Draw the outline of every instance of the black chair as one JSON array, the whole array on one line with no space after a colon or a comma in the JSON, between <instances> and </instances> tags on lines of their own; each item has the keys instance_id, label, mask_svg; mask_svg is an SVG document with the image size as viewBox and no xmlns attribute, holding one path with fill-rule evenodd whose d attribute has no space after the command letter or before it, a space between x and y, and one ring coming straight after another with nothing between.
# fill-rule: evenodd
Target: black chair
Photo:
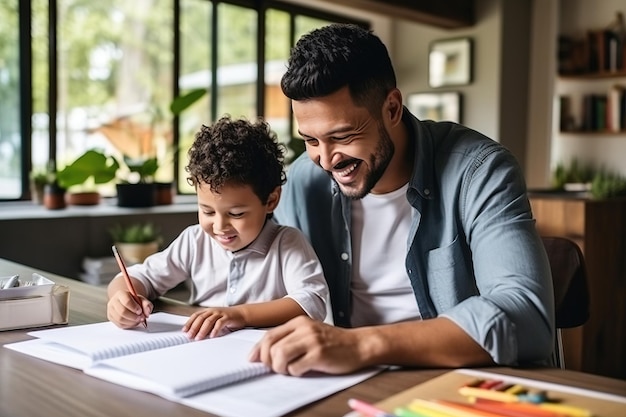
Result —
<instances>
[{"instance_id":1,"label":"black chair","mask_svg":"<svg viewBox=\"0 0 626 417\"><path fill-rule=\"evenodd\" d=\"M554 350L552 358L554 365L564 369L565 365L562 337L562 329L582 326L588 319L590 314L589 303L589 293L587 281L587 273L583 254L579 246L572 240L562 237L542 237L543 242L549 259L553 280L555 304L556 333Z\"/></svg>"}]
</instances>

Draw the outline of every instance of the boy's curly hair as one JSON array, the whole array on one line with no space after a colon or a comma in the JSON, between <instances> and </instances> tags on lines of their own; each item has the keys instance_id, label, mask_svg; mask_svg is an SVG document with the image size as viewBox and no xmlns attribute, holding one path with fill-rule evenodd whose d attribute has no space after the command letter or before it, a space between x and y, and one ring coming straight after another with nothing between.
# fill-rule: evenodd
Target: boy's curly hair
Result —
<instances>
[{"instance_id":1,"label":"boy's curly hair","mask_svg":"<svg viewBox=\"0 0 626 417\"><path fill-rule=\"evenodd\" d=\"M276 187L284 184L286 180L284 165L285 146L277 141L276 135L270 128L269 124L260 118L254 123L244 119L233 119L229 116L224 116L211 126L203 125L200 131L196 134L194 142L188 152L189 162L185 169L189 175L187 181L196 188L201 183L207 183L213 192L219 193L222 187L227 184L242 185L250 185L263 204L267 203L269 195Z\"/></svg>"}]
</instances>

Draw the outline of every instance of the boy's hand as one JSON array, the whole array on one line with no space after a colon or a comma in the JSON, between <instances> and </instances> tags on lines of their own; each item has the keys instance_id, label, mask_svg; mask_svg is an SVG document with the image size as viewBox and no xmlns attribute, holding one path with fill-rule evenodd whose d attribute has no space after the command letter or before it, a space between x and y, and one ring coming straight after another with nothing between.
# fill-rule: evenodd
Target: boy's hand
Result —
<instances>
[{"instance_id":1,"label":"boy's hand","mask_svg":"<svg viewBox=\"0 0 626 417\"><path fill-rule=\"evenodd\" d=\"M183 331L186 332L190 339L200 340L206 338L207 336L211 338L220 336L229 332L243 328L246 324L244 318L239 310L235 307L212 307L193 313L183 327Z\"/></svg>"},{"instance_id":2,"label":"boy's hand","mask_svg":"<svg viewBox=\"0 0 626 417\"><path fill-rule=\"evenodd\" d=\"M124 290L119 290L109 300L107 304L107 318L119 327L125 329L130 329L142 324L144 318L148 318L153 309L153 304L147 299L140 295L138 296L141 301L141 305L137 304L129 292Z\"/></svg>"}]
</instances>

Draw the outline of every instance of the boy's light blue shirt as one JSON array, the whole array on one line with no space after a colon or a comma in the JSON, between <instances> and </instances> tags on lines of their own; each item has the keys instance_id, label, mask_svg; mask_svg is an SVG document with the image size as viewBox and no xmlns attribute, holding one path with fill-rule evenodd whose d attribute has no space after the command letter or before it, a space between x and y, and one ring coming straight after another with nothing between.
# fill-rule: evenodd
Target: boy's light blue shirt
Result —
<instances>
[{"instance_id":1,"label":"boy's light blue shirt","mask_svg":"<svg viewBox=\"0 0 626 417\"><path fill-rule=\"evenodd\" d=\"M405 263L421 315L425 319L441 316L449 318L463 329L490 354L496 363L504 365L547 361L552 351L554 334L554 307L551 274L545 249L535 227L521 169L512 154L498 143L464 126L446 122L418 121L405 107L403 120L415 145L414 167L406 197L415 211L407 243L409 248ZM274 215L280 223L300 228L310 239L322 263L329 286L335 324L349 328L351 306L350 281L351 273L350 200L342 195L330 176L303 154L289 167L287 184L283 188L281 201Z\"/></svg>"}]
</instances>

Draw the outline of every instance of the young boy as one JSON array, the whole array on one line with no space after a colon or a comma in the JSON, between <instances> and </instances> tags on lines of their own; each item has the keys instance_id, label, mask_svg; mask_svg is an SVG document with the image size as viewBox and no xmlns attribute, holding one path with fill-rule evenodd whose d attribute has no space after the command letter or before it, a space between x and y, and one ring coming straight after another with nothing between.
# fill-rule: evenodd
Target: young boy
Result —
<instances>
[{"instance_id":1,"label":"young boy","mask_svg":"<svg viewBox=\"0 0 626 417\"><path fill-rule=\"evenodd\" d=\"M199 224L188 227L164 250L149 257L141 264L129 266L128 270L142 305L134 302L120 274L108 285L107 318L121 328L136 328L153 310L153 300L187 279L191 280L190 304L205 307L192 314L183 329L191 339L203 339L245 327L265 327L279 325L298 315L306 315L321 321L326 317L327 288L320 263L306 237L297 229L278 225L270 218L279 201L285 179L283 147L276 142L276 136L261 119L255 123L223 117L211 127L203 126L189 151L188 181L197 189Z\"/></svg>"}]
</instances>

